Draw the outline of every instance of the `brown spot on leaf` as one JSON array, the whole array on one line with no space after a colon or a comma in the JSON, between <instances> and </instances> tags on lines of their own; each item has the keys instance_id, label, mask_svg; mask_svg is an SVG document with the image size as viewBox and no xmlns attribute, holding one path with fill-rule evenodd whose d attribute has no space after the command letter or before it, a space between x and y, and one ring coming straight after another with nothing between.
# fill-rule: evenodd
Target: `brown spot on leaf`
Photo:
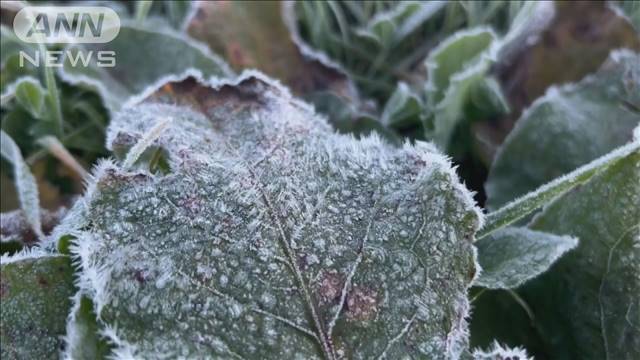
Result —
<instances>
[{"instance_id":1,"label":"brown spot on leaf","mask_svg":"<svg viewBox=\"0 0 640 360\"><path fill-rule=\"evenodd\" d=\"M49 286L49 282L44 278L41 276L37 276L37 282L39 286L44 288Z\"/></svg>"},{"instance_id":2,"label":"brown spot on leaf","mask_svg":"<svg viewBox=\"0 0 640 360\"><path fill-rule=\"evenodd\" d=\"M345 280L343 275L339 273L335 270L330 270L323 273L319 283L319 287L318 291L320 299L323 304L333 303L337 303L339 300L341 295Z\"/></svg>"},{"instance_id":3,"label":"brown spot on leaf","mask_svg":"<svg viewBox=\"0 0 640 360\"><path fill-rule=\"evenodd\" d=\"M366 321L374 318L378 310L378 301L376 292L372 289L368 288L355 286L347 296L346 307L346 316L349 321Z\"/></svg>"}]
</instances>

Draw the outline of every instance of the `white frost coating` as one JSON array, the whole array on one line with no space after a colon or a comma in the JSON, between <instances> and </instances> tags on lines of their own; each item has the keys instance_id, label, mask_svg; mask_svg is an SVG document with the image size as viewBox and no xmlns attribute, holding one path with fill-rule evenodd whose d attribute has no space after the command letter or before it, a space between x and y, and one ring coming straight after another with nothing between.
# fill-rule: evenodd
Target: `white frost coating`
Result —
<instances>
[{"instance_id":1,"label":"white frost coating","mask_svg":"<svg viewBox=\"0 0 640 360\"><path fill-rule=\"evenodd\" d=\"M165 130L170 124L172 120L171 118L166 118L158 121L156 125L155 125L145 133L139 141L131 148L127 154L122 166L125 169L130 169L143 153L144 151L152 145L154 141L158 139Z\"/></svg>"},{"instance_id":2,"label":"white frost coating","mask_svg":"<svg viewBox=\"0 0 640 360\"><path fill-rule=\"evenodd\" d=\"M53 256L60 256L62 255L52 253L38 246L35 246L30 248L24 248L18 252L12 254L4 253L0 258L0 263L2 265L20 261L22 260Z\"/></svg>"},{"instance_id":3,"label":"white frost coating","mask_svg":"<svg viewBox=\"0 0 640 360\"><path fill-rule=\"evenodd\" d=\"M117 344L117 356L218 357L324 357L335 358L344 351L333 345L337 343L355 354L377 356L384 353L393 358L405 353L409 342L424 356L435 358L457 358L466 346L468 304L466 293L476 266L475 250L471 243L482 216L448 160L426 142L394 148L374 135L357 140L351 135L334 134L325 119L317 117L309 106L290 97L289 91L258 73L247 72L238 79L216 83L216 88L194 86L191 81L174 88L203 100L191 108L147 103L123 110L111 124L108 135L109 146L121 146L141 137L163 116L174 119L170 129L156 140L171 161L171 173L159 177L145 172L129 172L109 161L97 166L77 218L67 227L76 238L71 249L83 268L78 285L93 299L105 334ZM342 330L333 334L324 332L332 321ZM353 323L372 323L365 331Z\"/></svg>"},{"instance_id":4,"label":"white frost coating","mask_svg":"<svg viewBox=\"0 0 640 360\"><path fill-rule=\"evenodd\" d=\"M120 338L117 334L118 333L117 328L107 325L103 325L105 326L100 335L108 339L113 343L114 347L111 354L107 357L110 359L117 360L129 360L138 359L142 358L136 346ZM157 356L161 356L158 353Z\"/></svg>"},{"instance_id":5,"label":"white frost coating","mask_svg":"<svg viewBox=\"0 0 640 360\"><path fill-rule=\"evenodd\" d=\"M78 292L71 298L72 304L67 320L66 329L66 333L64 337L65 348L60 355L60 358L66 360L74 360L73 354L80 352L83 345L83 337L82 333L83 329L79 329L77 322L78 321L77 316L80 309L82 294L82 292Z\"/></svg>"},{"instance_id":6,"label":"white frost coating","mask_svg":"<svg viewBox=\"0 0 640 360\"><path fill-rule=\"evenodd\" d=\"M497 342L494 342L490 349L486 351L479 349L474 350L473 355L473 360L507 360L505 359L514 360L533 360L533 357L529 357L525 349L517 347L515 348L510 348L503 346Z\"/></svg>"},{"instance_id":7,"label":"white frost coating","mask_svg":"<svg viewBox=\"0 0 640 360\"><path fill-rule=\"evenodd\" d=\"M0 152L2 156L13 165L14 173L14 182L16 186L20 202L21 209L24 211L24 214L32 229L39 239L43 239L44 235L42 231L41 219L37 183L28 166L25 162L18 146L8 134L0 130Z\"/></svg>"}]
</instances>

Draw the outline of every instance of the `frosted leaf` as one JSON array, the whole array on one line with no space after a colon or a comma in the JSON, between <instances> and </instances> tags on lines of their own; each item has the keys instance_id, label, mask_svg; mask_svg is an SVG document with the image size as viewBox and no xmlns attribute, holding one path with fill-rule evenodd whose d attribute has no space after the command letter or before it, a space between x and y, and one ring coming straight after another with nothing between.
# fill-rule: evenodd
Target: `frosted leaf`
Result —
<instances>
[{"instance_id":1,"label":"frosted leaf","mask_svg":"<svg viewBox=\"0 0 640 360\"><path fill-rule=\"evenodd\" d=\"M65 333L65 320L71 306L70 298L74 292L72 277L73 272L70 260L67 256L46 254L39 250L29 250L10 257L3 257L1 266L0 299L2 314L0 325L0 352L2 359L44 359L57 358L63 342L62 338Z\"/></svg>"},{"instance_id":2,"label":"frosted leaf","mask_svg":"<svg viewBox=\"0 0 640 360\"><path fill-rule=\"evenodd\" d=\"M424 105L420 97L414 92L410 88L406 83L400 82L392 95L387 102L381 116L380 120L383 125L400 127L405 126L417 118L421 119L425 116L424 111Z\"/></svg>"},{"instance_id":3,"label":"frosted leaf","mask_svg":"<svg viewBox=\"0 0 640 360\"><path fill-rule=\"evenodd\" d=\"M577 187L588 182L594 176L604 171L614 164L632 154L640 150L640 143L637 139L608 153L580 167L569 173L559 177L520 197L494 211L490 212L487 216L483 227L477 234L477 238L481 239L495 231L524 218L533 212Z\"/></svg>"},{"instance_id":4,"label":"frosted leaf","mask_svg":"<svg viewBox=\"0 0 640 360\"><path fill-rule=\"evenodd\" d=\"M182 105L147 103L125 110L111 123L107 140L112 149L132 147L161 117L174 119L155 142L166 152L172 172L161 177L140 171L129 172L112 162L104 162L96 170L86 198L77 203L86 209L74 212L77 241L74 251L83 269L79 285L95 302L102 331L116 345L115 356L153 357L349 358L418 356L438 359L457 358L466 347L467 290L476 272L473 238L482 218L468 191L459 182L447 159L426 142L395 148L374 136L357 140L350 136L337 134L305 104L291 98L286 90L257 74L241 78L235 83L208 88L191 80L167 85L151 99Z\"/></svg>"},{"instance_id":5,"label":"frosted leaf","mask_svg":"<svg viewBox=\"0 0 640 360\"><path fill-rule=\"evenodd\" d=\"M581 238L578 247L560 259L551 270L523 286L521 294L536 314L536 320L546 336L552 339L552 352L571 358L633 359L640 356L640 249L640 151L636 151L594 178L590 182L560 198L548 206L535 218L530 226L534 230L565 234Z\"/></svg>"},{"instance_id":6,"label":"frosted leaf","mask_svg":"<svg viewBox=\"0 0 640 360\"><path fill-rule=\"evenodd\" d=\"M15 98L18 103L35 118L41 119L44 106L45 90L41 85L39 80L32 76L24 76L19 78L7 86L0 96L0 104L3 108L10 100Z\"/></svg>"},{"instance_id":7,"label":"frosted leaf","mask_svg":"<svg viewBox=\"0 0 640 360\"><path fill-rule=\"evenodd\" d=\"M493 210L523 194L604 154L629 141L633 130L640 121L640 55L625 50L614 52L599 72L578 83L549 89L546 95L535 102L520 118L500 149L492 166L486 186L489 209Z\"/></svg>"},{"instance_id":8,"label":"frosted leaf","mask_svg":"<svg viewBox=\"0 0 640 360\"><path fill-rule=\"evenodd\" d=\"M17 190L21 208L24 213L26 219L34 233L39 238L43 237L40 215L39 195L36 181L24 159L19 148L12 138L0 129L0 152L2 156L13 165L13 170L14 180Z\"/></svg>"},{"instance_id":9,"label":"frosted leaf","mask_svg":"<svg viewBox=\"0 0 640 360\"><path fill-rule=\"evenodd\" d=\"M425 91L428 107L432 114L425 122L426 136L431 139L442 149L447 150L454 130L465 117L465 111L472 107L486 116L495 116L509 111L508 103L498 83L488 75L492 65L499 61L507 61L507 58L517 53L527 43L534 39L548 24L553 17L553 5L546 2L537 2L531 1L523 4L510 25L509 30L504 36L499 36L489 27L480 27L462 30L451 35L430 52L425 62L428 75L428 81L425 86Z\"/></svg>"},{"instance_id":10,"label":"frosted leaf","mask_svg":"<svg viewBox=\"0 0 640 360\"><path fill-rule=\"evenodd\" d=\"M137 95L153 90L169 78L184 78L190 75L198 75L206 77L229 77L232 73L225 63L206 48L181 34L165 27L159 26L153 29L147 28L125 21L121 27L119 34L113 41L102 44L87 44L70 46L67 50L72 53L65 58L64 66L59 69L59 74L63 80L76 84L82 84L96 89L103 99L108 110L113 114L121 108L135 101ZM115 65L111 67L98 66L98 51L112 51L115 58ZM81 62L92 54L87 68ZM102 63L109 63L106 59Z\"/></svg>"},{"instance_id":11,"label":"frosted leaf","mask_svg":"<svg viewBox=\"0 0 640 360\"><path fill-rule=\"evenodd\" d=\"M485 91L496 91L500 92L488 97L503 99L500 89L483 86L483 80L491 65L495 61L497 49L497 36L490 28L477 28L468 30L462 30L449 37L430 53L425 62L428 73L428 82L425 86L427 101L433 115L426 121L427 137L433 140L441 149L447 149L453 131L463 116L464 107L470 99L471 94L481 88Z\"/></svg>"},{"instance_id":12,"label":"frosted leaf","mask_svg":"<svg viewBox=\"0 0 640 360\"><path fill-rule=\"evenodd\" d=\"M495 289L500 288L507 289L516 287L546 271L552 264L566 252L574 248L578 243L578 239L567 236L560 236L537 231L533 231L525 228L504 228L476 242L478 250L478 261L482 269L480 276L475 280L474 285Z\"/></svg>"},{"instance_id":13,"label":"frosted leaf","mask_svg":"<svg viewBox=\"0 0 640 360\"><path fill-rule=\"evenodd\" d=\"M533 358L528 356L526 350L519 348L509 348L501 345L497 342L494 342L490 349L486 351L480 350L475 350L472 356L473 360L533 360Z\"/></svg>"}]
</instances>

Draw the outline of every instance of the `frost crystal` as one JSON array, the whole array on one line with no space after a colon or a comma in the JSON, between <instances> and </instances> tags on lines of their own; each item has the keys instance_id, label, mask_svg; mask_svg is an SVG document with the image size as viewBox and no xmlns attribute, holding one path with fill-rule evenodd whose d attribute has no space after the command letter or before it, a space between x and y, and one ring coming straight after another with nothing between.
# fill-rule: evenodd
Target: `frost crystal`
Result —
<instances>
[{"instance_id":1,"label":"frost crystal","mask_svg":"<svg viewBox=\"0 0 640 360\"><path fill-rule=\"evenodd\" d=\"M472 242L482 218L469 193L460 183L448 161L426 142L395 148L375 136L359 139L337 134L305 104L291 98L287 90L258 74L249 74L232 83L207 88L192 80L168 84L148 102L122 111L111 125L108 140L113 150L130 148L162 118L173 119L154 144L164 150L172 171L162 177L141 170L129 171L112 162L103 162L96 170L88 193L67 220L75 226L76 245L73 249L83 268L79 286L94 301L102 332L115 345L114 356L156 357L329 358L395 358L410 356L437 359L458 358L467 345L468 302L465 294L477 270Z\"/></svg>"}]
</instances>

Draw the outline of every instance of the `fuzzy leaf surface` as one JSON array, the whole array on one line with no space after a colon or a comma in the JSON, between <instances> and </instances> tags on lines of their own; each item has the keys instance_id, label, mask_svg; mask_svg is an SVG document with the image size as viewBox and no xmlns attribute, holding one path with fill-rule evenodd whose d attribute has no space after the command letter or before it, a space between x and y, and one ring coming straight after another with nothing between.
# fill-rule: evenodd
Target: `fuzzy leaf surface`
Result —
<instances>
[{"instance_id":1,"label":"fuzzy leaf surface","mask_svg":"<svg viewBox=\"0 0 640 360\"><path fill-rule=\"evenodd\" d=\"M552 264L566 252L575 247L578 243L577 239L566 236L560 236L528 229L511 227L499 230L479 240L476 244L478 251L478 260L482 270L481 274L473 285L496 289L500 288L505 289L514 288L546 271Z\"/></svg>"},{"instance_id":2,"label":"fuzzy leaf surface","mask_svg":"<svg viewBox=\"0 0 640 360\"><path fill-rule=\"evenodd\" d=\"M259 75L244 77L237 83L208 88L194 82L170 83L171 93L157 93L153 100L174 98L180 106L148 103L123 111L110 126L109 141L110 147L130 147L163 117L173 120L156 142L168 155L172 173L158 177L142 171L128 172L110 161L98 168L86 199L75 212L76 243L75 252L84 270L80 283L86 293L93 296L101 327L116 345L114 352L120 356L157 356L275 358L399 357L412 356L442 359L458 357L467 346L465 318L468 310L466 292L476 272L473 238L481 217L469 193L459 182L449 162L430 145L422 143L395 148L374 136L357 140L350 136L337 134L305 104L291 98L286 91Z\"/></svg>"},{"instance_id":3,"label":"fuzzy leaf surface","mask_svg":"<svg viewBox=\"0 0 640 360\"><path fill-rule=\"evenodd\" d=\"M74 294L73 277L73 270L68 256L40 254L32 257L26 254L24 259L13 261L3 256L1 268L0 301L2 307L0 352L2 359L38 359L57 358L63 342L62 338L65 334L65 323L71 304L70 297ZM13 257L22 255L18 254Z\"/></svg>"}]
</instances>

